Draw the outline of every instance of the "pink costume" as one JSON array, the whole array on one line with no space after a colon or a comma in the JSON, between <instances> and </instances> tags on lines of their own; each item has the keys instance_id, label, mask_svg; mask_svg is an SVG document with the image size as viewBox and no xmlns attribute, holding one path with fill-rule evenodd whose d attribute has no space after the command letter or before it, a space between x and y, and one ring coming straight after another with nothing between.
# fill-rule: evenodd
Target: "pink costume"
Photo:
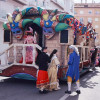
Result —
<instances>
[{"instance_id":1,"label":"pink costume","mask_svg":"<svg viewBox=\"0 0 100 100\"><path fill-rule=\"evenodd\" d=\"M25 60L26 64L32 64L33 60L33 47L31 46L27 46L26 49L26 55ZM25 44L31 44L36 43L36 36L34 34L34 38L32 35L28 35L25 40L24 43ZM34 31L30 29L30 31L26 31L29 32L31 31L32 34L33 32Z\"/></svg>"}]
</instances>

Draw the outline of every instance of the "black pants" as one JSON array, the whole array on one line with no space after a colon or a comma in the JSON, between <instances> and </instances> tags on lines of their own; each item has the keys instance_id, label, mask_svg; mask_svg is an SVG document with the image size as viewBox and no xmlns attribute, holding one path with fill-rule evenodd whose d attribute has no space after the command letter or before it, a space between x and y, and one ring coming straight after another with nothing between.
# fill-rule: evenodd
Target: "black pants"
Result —
<instances>
[{"instance_id":1,"label":"black pants","mask_svg":"<svg viewBox=\"0 0 100 100\"><path fill-rule=\"evenodd\" d=\"M100 67L100 60L98 66Z\"/></svg>"}]
</instances>

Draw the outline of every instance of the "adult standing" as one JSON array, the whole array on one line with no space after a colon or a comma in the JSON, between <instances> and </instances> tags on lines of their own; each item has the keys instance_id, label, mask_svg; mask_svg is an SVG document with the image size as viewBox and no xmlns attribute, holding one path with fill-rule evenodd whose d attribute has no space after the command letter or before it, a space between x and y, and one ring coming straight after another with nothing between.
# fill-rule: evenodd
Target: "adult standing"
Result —
<instances>
[{"instance_id":1,"label":"adult standing","mask_svg":"<svg viewBox=\"0 0 100 100\"><path fill-rule=\"evenodd\" d=\"M64 92L70 94L71 94L71 85L73 80L75 80L77 87L76 93L77 92L79 94L80 94L80 90L79 86L80 88L79 77L79 68L80 58L78 50L76 46L73 45L69 46L70 52L70 54L68 64L68 70L66 75L67 77L68 87L67 91Z\"/></svg>"},{"instance_id":2,"label":"adult standing","mask_svg":"<svg viewBox=\"0 0 100 100\"><path fill-rule=\"evenodd\" d=\"M97 53L98 49L96 47L95 49L91 56L91 64L92 70L95 70L95 66Z\"/></svg>"},{"instance_id":3,"label":"adult standing","mask_svg":"<svg viewBox=\"0 0 100 100\"><path fill-rule=\"evenodd\" d=\"M49 91L55 90L59 90L60 89L59 84L59 80L57 79L57 75L58 67L60 63L55 53L52 58L48 69L49 83ZM56 54L57 52L57 50L55 49Z\"/></svg>"},{"instance_id":4,"label":"adult standing","mask_svg":"<svg viewBox=\"0 0 100 100\"><path fill-rule=\"evenodd\" d=\"M48 87L49 83L48 72L47 73L48 66L48 62L49 64L52 57L55 52L53 51L50 56L48 56L47 51L47 47L43 47L42 50L42 51L38 57L37 60L36 64L39 66L38 77L37 78L36 87L39 88L39 92L41 93L45 93L49 92L46 90Z\"/></svg>"}]
</instances>

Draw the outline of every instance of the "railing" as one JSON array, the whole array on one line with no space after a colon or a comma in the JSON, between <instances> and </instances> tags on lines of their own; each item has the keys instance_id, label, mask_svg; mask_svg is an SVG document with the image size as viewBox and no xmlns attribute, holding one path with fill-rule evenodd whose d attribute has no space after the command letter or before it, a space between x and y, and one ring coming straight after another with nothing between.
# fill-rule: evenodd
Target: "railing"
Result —
<instances>
[{"instance_id":1,"label":"railing","mask_svg":"<svg viewBox=\"0 0 100 100\"><path fill-rule=\"evenodd\" d=\"M0 57L5 54L5 58L4 59L6 63L5 62L5 66L3 66L3 69L13 65L19 65L32 66L38 69L38 67L35 63L36 51L37 53L36 48L40 50L41 50L41 47L37 44L13 44L9 46L8 49L7 48L4 52L0 53ZM25 60L26 48L28 46L32 46L33 48L33 54L32 52L33 56L33 63L31 64L26 64ZM22 51L23 62L21 63L20 63L16 60L17 58L17 47L22 47L23 48ZM11 50L12 48L13 53L12 51L13 57L12 55L13 59L13 61L10 65L9 62L8 58L9 60L9 54L11 53L9 53ZM1 60L1 67L2 65L2 58Z\"/></svg>"}]
</instances>

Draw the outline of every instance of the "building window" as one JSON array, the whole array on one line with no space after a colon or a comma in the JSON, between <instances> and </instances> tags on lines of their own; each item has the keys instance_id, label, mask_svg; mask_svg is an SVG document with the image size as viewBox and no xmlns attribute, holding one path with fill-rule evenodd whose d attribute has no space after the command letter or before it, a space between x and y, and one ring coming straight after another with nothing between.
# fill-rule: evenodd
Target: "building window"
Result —
<instances>
[{"instance_id":1,"label":"building window","mask_svg":"<svg viewBox=\"0 0 100 100\"><path fill-rule=\"evenodd\" d=\"M80 11L80 14L84 14L84 12L82 11Z\"/></svg>"},{"instance_id":2,"label":"building window","mask_svg":"<svg viewBox=\"0 0 100 100\"><path fill-rule=\"evenodd\" d=\"M76 10L75 12L74 10L74 14L77 14Z\"/></svg>"},{"instance_id":3,"label":"building window","mask_svg":"<svg viewBox=\"0 0 100 100\"><path fill-rule=\"evenodd\" d=\"M68 43L68 30L62 30L61 33L60 39L60 43Z\"/></svg>"},{"instance_id":4,"label":"building window","mask_svg":"<svg viewBox=\"0 0 100 100\"><path fill-rule=\"evenodd\" d=\"M80 22L83 23L83 18L80 18Z\"/></svg>"},{"instance_id":5,"label":"building window","mask_svg":"<svg viewBox=\"0 0 100 100\"><path fill-rule=\"evenodd\" d=\"M88 22L91 23L92 23L92 18L88 18Z\"/></svg>"},{"instance_id":6,"label":"building window","mask_svg":"<svg viewBox=\"0 0 100 100\"><path fill-rule=\"evenodd\" d=\"M98 11L96 11L95 14L98 15L100 14L100 12Z\"/></svg>"},{"instance_id":7,"label":"building window","mask_svg":"<svg viewBox=\"0 0 100 100\"><path fill-rule=\"evenodd\" d=\"M97 25L95 25L95 28L99 28L99 26Z\"/></svg>"},{"instance_id":8,"label":"building window","mask_svg":"<svg viewBox=\"0 0 100 100\"><path fill-rule=\"evenodd\" d=\"M6 19L6 14L7 14L5 10L0 10L0 18Z\"/></svg>"},{"instance_id":9,"label":"building window","mask_svg":"<svg viewBox=\"0 0 100 100\"><path fill-rule=\"evenodd\" d=\"M95 21L99 21L99 19L97 18L95 18Z\"/></svg>"},{"instance_id":10,"label":"building window","mask_svg":"<svg viewBox=\"0 0 100 100\"><path fill-rule=\"evenodd\" d=\"M11 41L11 34L9 30L4 30L4 42L6 43L10 43Z\"/></svg>"},{"instance_id":11,"label":"building window","mask_svg":"<svg viewBox=\"0 0 100 100\"><path fill-rule=\"evenodd\" d=\"M88 14L92 14L92 13L91 9L89 12L88 10Z\"/></svg>"}]
</instances>

